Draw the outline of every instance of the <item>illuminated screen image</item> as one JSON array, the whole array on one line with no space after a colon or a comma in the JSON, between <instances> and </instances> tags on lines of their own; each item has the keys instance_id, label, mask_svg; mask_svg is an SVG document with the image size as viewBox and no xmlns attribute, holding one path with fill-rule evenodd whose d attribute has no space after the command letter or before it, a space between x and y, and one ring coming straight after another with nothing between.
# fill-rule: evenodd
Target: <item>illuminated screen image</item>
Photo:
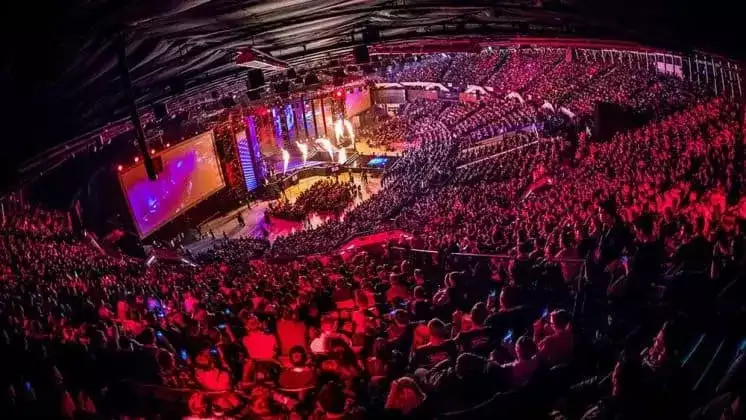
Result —
<instances>
[{"instance_id":1,"label":"illuminated screen image","mask_svg":"<svg viewBox=\"0 0 746 420\"><path fill-rule=\"evenodd\" d=\"M349 117L359 114L367 110L371 107L371 102L370 91L367 89L355 89L353 93L348 93L345 97L345 103L346 115Z\"/></svg>"},{"instance_id":2,"label":"illuminated screen image","mask_svg":"<svg viewBox=\"0 0 746 420\"><path fill-rule=\"evenodd\" d=\"M375 157L367 162L367 166L377 168L382 168L386 166L389 160L388 158L382 157Z\"/></svg>"},{"instance_id":3,"label":"illuminated screen image","mask_svg":"<svg viewBox=\"0 0 746 420\"><path fill-rule=\"evenodd\" d=\"M119 179L140 236L144 238L165 224L225 186L219 162L215 152L213 132L206 132L165 151L158 155L162 160L163 168L156 181L149 181L144 165L140 164L120 173Z\"/></svg>"}]
</instances>

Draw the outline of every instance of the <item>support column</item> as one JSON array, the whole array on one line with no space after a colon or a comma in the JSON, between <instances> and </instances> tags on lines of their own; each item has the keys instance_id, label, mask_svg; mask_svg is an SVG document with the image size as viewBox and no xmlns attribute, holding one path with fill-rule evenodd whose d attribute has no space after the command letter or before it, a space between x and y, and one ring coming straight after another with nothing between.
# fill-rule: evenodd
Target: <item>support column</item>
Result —
<instances>
[{"instance_id":1,"label":"support column","mask_svg":"<svg viewBox=\"0 0 746 420\"><path fill-rule=\"evenodd\" d=\"M303 95L302 97L301 95L301 100L300 104L302 112L302 118L304 130L306 138L306 140L309 140L310 138L309 132L306 115L306 110L305 95Z\"/></svg>"},{"instance_id":2,"label":"support column","mask_svg":"<svg viewBox=\"0 0 746 420\"><path fill-rule=\"evenodd\" d=\"M315 103L315 99L311 99L310 104L311 104L312 120L312 121L314 128L315 137L317 137L318 138L320 133L319 133L316 114Z\"/></svg>"},{"instance_id":3,"label":"support column","mask_svg":"<svg viewBox=\"0 0 746 420\"><path fill-rule=\"evenodd\" d=\"M282 145L284 149L290 151L291 149L291 144L289 136L289 130L287 122L287 104L284 104L280 106L279 105L280 125L281 131Z\"/></svg>"},{"instance_id":4,"label":"support column","mask_svg":"<svg viewBox=\"0 0 746 420\"><path fill-rule=\"evenodd\" d=\"M124 34L121 33L116 36L115 43L118 56L118 66L122 80L124 91L130 111L130 118L135 130L138 145L148 178L153 181L158 179L145 139L145 134L139 116L137 109L136 100L126 56L126 43Z\"/></svg>"},{"instance_id":5,"label":"support column","mask_svg":"<svg viewBox=\"0 0 746 420\"><path fill-rule=\"evenodd\" d=\"M324 102L324 98L322 97L320 101L321 103L322 120L324 131L324 137L329 138L327 128L326 116Z\"/></svg>"}]
</instances>

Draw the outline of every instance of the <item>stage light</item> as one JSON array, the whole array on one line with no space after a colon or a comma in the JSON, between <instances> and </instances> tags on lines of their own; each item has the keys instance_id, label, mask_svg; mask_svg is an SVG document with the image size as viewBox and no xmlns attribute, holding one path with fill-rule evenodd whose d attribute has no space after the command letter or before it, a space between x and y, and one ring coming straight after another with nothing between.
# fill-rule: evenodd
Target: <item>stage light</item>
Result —
<instances>
[{"instance_id":1,"label":"stage light","mask_svg":"<svg viewBox=\"0 0 746 420\"><path fill-rule=\"evenodd\" d=\"M283 173L284 175L287 171L288 166L290 157L288 150L282 149L283 163Z\"/></svg>"},{"instance_id":2,"label":"stage light","mask_svg":"<svg viewBox=\"0 0 746 420\"><path fill-rule=\"evenodd\" d=\"M354 129L351 122L346 119L343 121L345 129L347 130L348 134L350 137L353 148L355 147L355 136Z\"/></svg>"},{"instance_id":3,"label":"stage light","mask_svg":"<svg viewBox=\"0 0 746 420\"><path fill-rule=\"evenodd\" d=\"M320 138L316 140L316 143L320 144L327 152L330 156L330 160L334 161L334 149L329 140L324 138Z\"/></svg>"},{"instance_id":4,"label":"stage light","mask_svg":"<svg viewBox=\"0 0 746 420\"><path fill-rule=\"evenodd\" d=\"M340 140L344 135L345 131L350 138L353 149L355 146L355 135L354 130L352 124L349 120L345 119L339 119L334 123L335 136L338 144Z\"/></svg>"},{"instance_id":5,"label":"stage light","mask_svg":"<svg viewBox=\"0 0 746 420\"><path fill-rule=\"evenodd\" d=\"M156 153L155 149L151 149L150 152L151 154L155 154Z\"/></svg>"},{"instance_id":6,"label":"stage light","mask_svg":"<svg viewBox=\"0 0 746 420\"><path fill-rule=\"evenodd\" d=\"M296 142L298 149L301 151L304 164L307 160L308 150L308 145L304 143Z\"/></svg>"},{"instance_id":7,"label":"stage light","mask_svg":"<svg viewBox=\"0 0 746 420\"><path fill-rule=\"evenodd\" d=\"M338 119L334 125L335 137L338 144L343 136L344 127L341 118L339 121Z\"/></svg>"},{"instance_id":8,"label":"stage light","mask_svg":"<svg viewBox=\"0 0 746 420\"><path fill-rule=\"evenodd\" d=\"M139 162L139 157L135 157L134 160L136 163Z\"/></svg>"},{"instance_id":9,"label":"stage light","mask_svg":"<svg viewBox=\"0 0 746 420\"><path fill-rule=\"evenodd\" d=\"M339 164L343 164L345 163L347 159L346 155L346 151L344 148L340 148L338 151L338 162Z\"/></svg>"},{"instance_id":10,"label":"stage light","mask_svg":"<svg viewBox=\"0 0 746 420\"><path fill-rule=\"evenodd\" d=\"M337 97L340 98L343 96L343 92L341 91L337 91L336 94Z\"/></svg>"},{"instance_id":11,"label":"stage light","mask_svg":"<svg viewBox=\"0 0 746 420\"><path fill-rule=\"evenodd\" d=\"M117 169L120 173L123 169L123 165L118 165L117 168Z\"/></svg>"},{"instance_id":12,"label":"stage light","mask_svg":"<svg viewBox=\"0 0 746 420\"><path fill-rule=\"evenodd\" d=\"M170 143L166 143L165 147L167 148L170 147Z\"/></svg>"}]
</instances>

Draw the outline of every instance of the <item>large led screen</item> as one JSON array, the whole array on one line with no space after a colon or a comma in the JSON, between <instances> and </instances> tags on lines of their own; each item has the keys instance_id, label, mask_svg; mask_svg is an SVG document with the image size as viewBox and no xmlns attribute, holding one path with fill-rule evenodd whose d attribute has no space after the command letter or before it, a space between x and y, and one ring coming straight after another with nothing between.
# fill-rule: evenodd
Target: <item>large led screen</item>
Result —
<instances>
[{"instance_id":1,"label":"large led screen","mask_svg":"<svg viewBox=\"0 0 746 420\"><path fill-rule=\"evenodd\" d=\"M156 181L149 180L144 165L140 164L120 173L119 178L131 212L140 236L144 238L174 218L224 187L224 183L219 162L215 152L213 132L206 132L162 152L157 157L161 159L163 168Z\"/></svg>"},{"instance_id":2,"label":"large led screen","mask_svg":"<svg viewBox=\"0 0 746 420\"><path fill-rule=\"evenodd\" d=\"M351 93L347 93L345 100L346 117L351 117L359 114L367 110L371 107L371 102L370 91L367 89L356 89Z\"/></svg>"}]
</instances>

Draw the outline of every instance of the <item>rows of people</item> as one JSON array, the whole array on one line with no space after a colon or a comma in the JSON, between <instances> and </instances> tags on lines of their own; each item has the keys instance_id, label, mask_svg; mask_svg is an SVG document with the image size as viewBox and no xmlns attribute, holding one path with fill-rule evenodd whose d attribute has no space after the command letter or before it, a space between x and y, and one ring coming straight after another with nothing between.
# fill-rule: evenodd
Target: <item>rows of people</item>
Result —
<instances>
[{"instance_id":1,"label":"rows of people","mask_svg":"<svg viewBox=\"0 0 746 420\"><path fill-rule=\"evenodd\" d=\"M419 137L417 145L385 172L382 191L337 220L275 240L266 260L242 253L250 243L229 242L194 265L151 265L127 257L107 255L75 235L67 214L22 207L6 209L0 231L0 357L3 380L2 410L9 418L222 417L250 418L495 418L597 418L742 418L743 371L734 368L727 384L706 391L701 382L718 368L744 362L707 363L690 373L689 355L697 352L698 333L723 334L726 307L742 313L744 264L746 260L746 201L729 201L728 194L744 192L735 166L739 108L725 99L673 99L681 84L645 83L654 92L619 101L682 110L601 143L582 132L573 159L566 159L566 142L560 138L506 135L498 147L473 145L492 134L470 135L484 126L498 127L519 101L501 101L491 116L476 118L462 107L437 126L426 113L416 115L403 131L403 137ZM342 257L328 253L351 236L385 227L396 226L414 234L413 240ZM535 83L519 78L516 83L561 98L541 77ZM601 90L620 85L614 71L606 70ZM553 59L536 58L541 69L559 63ZM485 252L504 255L498 259L471 255ZM721 343L714 356L731 356ZM506 153L478 163L484 154ZM311 256L279 262L284 256Z\"/></svg>"},{"instance_id":2,"label":"rows of people","mask_svg":"<svg viewBox=\"0 0 746 420\"><path fill-rule=\"evenodd\" d=\"M274 203L270 204L267 213L271 216L287 220L304 220L312 214L323 213L333 213L339 215L347 208L351 205L354 200L361 192L360 187L352 182L340 182L336 180L319 180L306 189L301 192L292 204L289 200L282 200L278 203Z\"/></svg>"}]
</instances>

